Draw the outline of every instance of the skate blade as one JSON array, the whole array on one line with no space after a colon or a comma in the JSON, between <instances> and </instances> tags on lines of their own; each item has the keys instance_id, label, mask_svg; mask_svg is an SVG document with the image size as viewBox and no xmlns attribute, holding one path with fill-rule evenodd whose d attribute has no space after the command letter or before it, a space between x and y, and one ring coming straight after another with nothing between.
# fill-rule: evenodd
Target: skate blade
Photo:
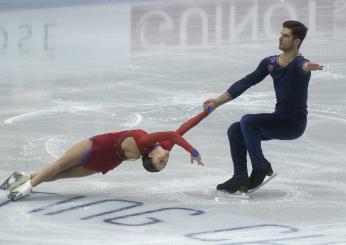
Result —
<instances>
[{"instance_id":1,"label":"skate blade","mask_svg":"<svg viewBox=\"0 0 346 245\"><path fill-rule=\"evenodd\" d=\"M6 191L7 190L13 191L12 190L24 183L30 179L29 176L25 175L25 172L24 174L20 172L15 172L9 176L7 180L0 186L0 190L1 189Z\"/></svg>"},{"instance_id":2,"label":"skate blade","mask_svg":"<svg viewBox=\"0 0 346 245\"><path fill-rule=\"evenodd\" d=\"M240 192L238 191L234 193L230 193L226 191L222 190L217 190L215 194L215 198L218 199L223 198L221 199L230 198L241 199L246 200L250 199L250 196L245 192Z\"/></svg>"},{"instance_id":3,"label":"skate blade","mask_svg":"<svg viewBox=\"0 0 346 245\"><path fill-rule=\"evenodd\" d=\"M248 190L248 193L252 193L264 186L266 184L278 175L277 173L273 173L271 176L267 176L263 182L258 186L252 189Z\"/></svg>"},{"instance_id":4,"label":"skate blade","mask_svg":"<svg viewBox=\"0 0 346 245\"><path fill-rule=\"evenodd\" d=\"M1 184L0 189L3 190L8 190L10 188L11 184L15 182L16 181L17 173L18 172L15 172L13 173Z\"/></svg>"},{"instance_id":5,"label":"skate blade","mask_svg":"<svg viewBox=\"0 0 346 245\"><path fill-rule=\"evenodd\" d=\"M21 193L17 192L12 192L7 196L10 200L15 201L22 199L24 197Z\"/></svg>"},{"instance_id":6,"label":"skate blade","mask_svg":"<svg viewBox=\"0 0 346 245\"><path fill-rule=\"evenodd\" d=\"M0 187L1 190L5 190L9 189L10 185L6 182L4 182Z\"/></svg>"}]
</instances>

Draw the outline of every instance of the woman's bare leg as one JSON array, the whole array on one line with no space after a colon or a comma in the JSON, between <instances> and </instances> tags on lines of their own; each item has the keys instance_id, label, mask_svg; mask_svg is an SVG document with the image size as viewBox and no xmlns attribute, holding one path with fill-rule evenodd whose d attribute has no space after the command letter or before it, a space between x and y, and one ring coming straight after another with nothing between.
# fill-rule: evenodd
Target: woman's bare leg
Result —
<instances>
[{"instance_id":1,"label":"woman's bare leg","mask_svg":"<svg viewBox=\"0 0 346 245\"><path fill-rule=\"evenodd\" d=\"M91 140L87 139L80 142L74 145L68 150L66 151L64 155L51 164L44 168L40 171L33 175L30 181L32 186L34 187L38 185L43 182L51 180L58 179L59 178L59 174L75 166L80 166L80 163L84 155L89 148L92 144ZM79 168L70 170L75 174L75 177L79 177L83 176L90 175L92 171L89 172L84 169L77 169ZM66 173L66 177L69 172ZM80 176L77 175L80 174Z\"/></svg>"},{"instance_id":2,"label":"woman's bare leg","mask_svg":"<svg viewBox=\"0 0 346 245\"><path fill-rule=\"evenodd\" d=\"M88 176L97 173L96 171L89 170L84 168L80 165L76 165L63 171L57 174L49 179L45 180L45 182L49 182L54 181L59 179L70 178L75 178ZM35 173L30 175L30 179L32 179L39 173Z\"/></svg>"}]
</instances>

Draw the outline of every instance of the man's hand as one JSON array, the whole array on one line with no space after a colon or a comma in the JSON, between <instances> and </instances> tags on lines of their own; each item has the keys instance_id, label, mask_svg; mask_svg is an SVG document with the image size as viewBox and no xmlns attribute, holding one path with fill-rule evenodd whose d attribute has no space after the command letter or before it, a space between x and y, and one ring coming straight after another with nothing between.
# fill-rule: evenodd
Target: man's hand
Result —
<instances>
[{"instance_id":1,"label":"man's hand","mask_svg":"<svg viewBox=\"0 0 346 245\"><path fill-rule=\"evenodd\" d=\"M303 70L306 71L312 71L319 70L323 70L323 65L317 64L319 63L311 62L305 62L303 66Z\"/></svg>"},{"instance_id":2,"label":"man's hand","mask_svg":"<svg viewBox=\"0 0 346 245\"><path fill-rule=\"evenodd\" d=\"M208 110L208 107L212 109L213 111L217 106L217 104L215 99L210 99L206 100L203 104L203 108L205 111Z\"/></svg>"},{"instance_id":3,"label":"man's hand","mask_svg":"<svg viewBox=\"0 0 346 245\"><path fill-rule=\"evenodd\" d=\"M208 107L212 109L213 110L217 108L219 106L225 103L226 103L232 99L228 93L224 93L215 99L209 99L204 102L203 105L204 110L207 110L208 108Z\"/></svg>"}]
</instances>

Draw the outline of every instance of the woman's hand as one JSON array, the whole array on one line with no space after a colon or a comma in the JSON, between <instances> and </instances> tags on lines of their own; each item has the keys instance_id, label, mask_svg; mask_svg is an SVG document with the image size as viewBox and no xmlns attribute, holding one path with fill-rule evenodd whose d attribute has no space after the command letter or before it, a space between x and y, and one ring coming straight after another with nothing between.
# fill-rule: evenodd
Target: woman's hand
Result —
<instances>
[{"instance_id":1,"label":"woman's hand","mask_svg":"<svg viewBox=\"0 0 346 245\"><path fill-rule=\"evenodd\" d=\"M192 165L195 160L198 164L199 165L205 166L202 162L201 157L198 151L196 150L194 150L191 154L191 163Z\"/></svg>"},{"instance_id":2,"label":"woman's hand","mask_svg":"<svg viewBox=\"0 0 346 245\"><path fill-rule=\"evenodd\" d=\"M205 166L202 162L200 155L199 157L191 157L191 163L192 165L194 161L197 161L198 162L198 166L199 165Z\"/></svg>"}]
</instances>

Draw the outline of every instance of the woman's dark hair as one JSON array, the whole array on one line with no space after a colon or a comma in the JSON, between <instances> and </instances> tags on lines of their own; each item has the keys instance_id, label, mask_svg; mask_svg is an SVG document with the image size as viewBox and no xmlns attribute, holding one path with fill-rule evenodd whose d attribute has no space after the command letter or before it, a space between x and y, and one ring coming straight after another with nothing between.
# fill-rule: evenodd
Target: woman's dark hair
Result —
<instances>
[{"instance_id":1,"label":"woman's dark hair","mask_svg":"<svg viewBox=\"0 0 346 245\"><path fill-rule=\"evenodd\" d=\"M288 20L290 21L286 21L283 23L283 27L290 29L292 34L295 39L300 39L301 41L300 46L304 39L307 33L308 29L304 24L298 21L292 20Z\"/></svg>"},{"instance_id":2,"label":"woman's dark hair","mask_svg":"<svg viewBox=\"0 0 346 245\"><path fill-rule=\"evenodd\" d=\"M148 156L142 156L142 160L143 166L148 172L159 172L159 170L157 170L153 164L152 158Z\"/></svg>"}]
</instances>

